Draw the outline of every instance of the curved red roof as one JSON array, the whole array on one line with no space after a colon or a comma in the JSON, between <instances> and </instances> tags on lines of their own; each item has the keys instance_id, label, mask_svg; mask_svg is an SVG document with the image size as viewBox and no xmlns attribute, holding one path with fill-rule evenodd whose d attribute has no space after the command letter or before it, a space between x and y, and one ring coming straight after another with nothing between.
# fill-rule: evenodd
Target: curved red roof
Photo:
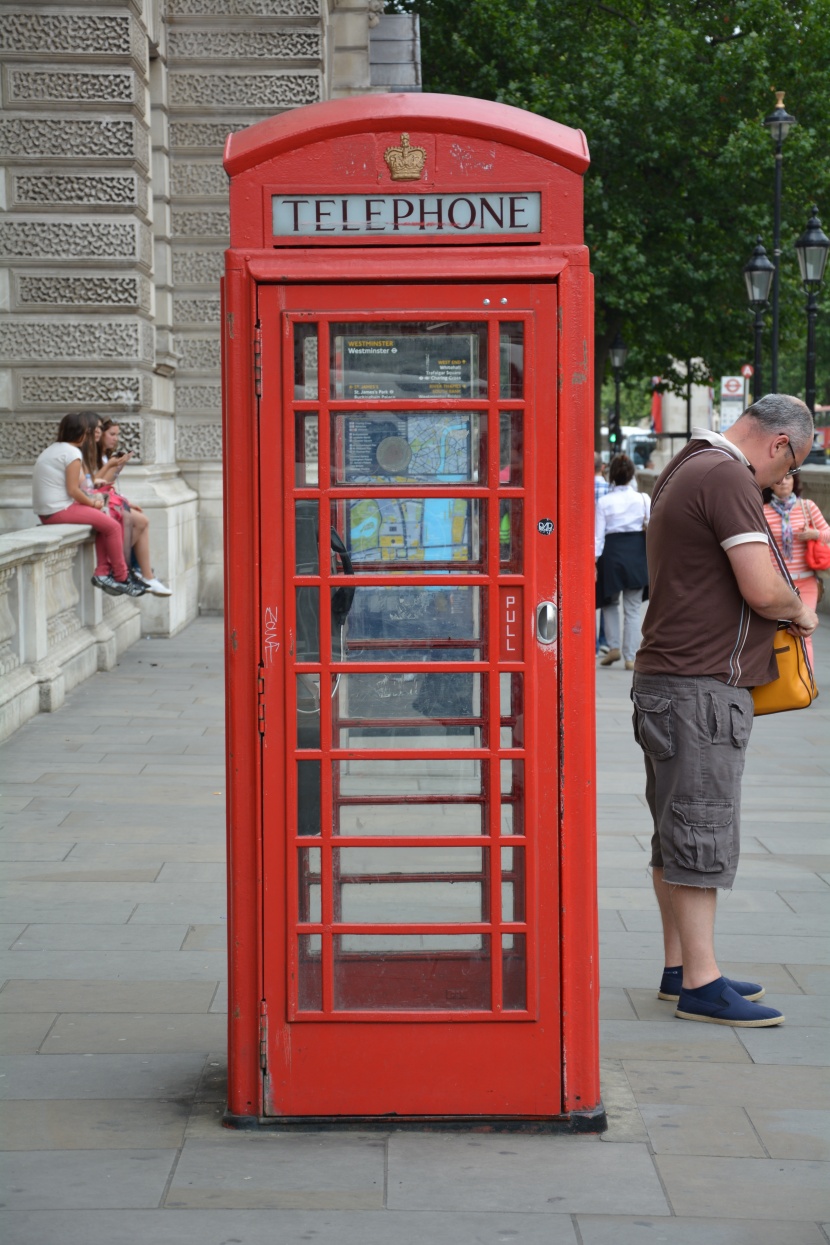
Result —
<instances>
[{"instance_id":1,"label":"curved red roof","mask_svg":"<svg viewBox=\"0 0 830 1245\"><path fill-rule=\"evenodd\" d=\"M521 109L496 102L438 93L388 93L333 100L296 108L229 135L224 151L224 168L232 177L284 153L328 138L400 127L489 139L535 154L581 175L590 164L587 142L583 132Z\"/></svg>"}]
</instances>

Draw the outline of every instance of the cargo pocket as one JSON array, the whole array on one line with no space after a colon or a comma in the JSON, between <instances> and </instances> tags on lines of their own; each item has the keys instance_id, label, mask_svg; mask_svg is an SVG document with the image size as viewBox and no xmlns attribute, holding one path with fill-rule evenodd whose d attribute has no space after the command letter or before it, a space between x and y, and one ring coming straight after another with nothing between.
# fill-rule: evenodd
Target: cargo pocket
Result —
<instances>
[{"instance_id":1,"label":"cargo pocket","mask_svg":"<svg viewBox=\"0 0 830 1245\"><path fill-rule=\"evenodd\" d=\"M631 697L634 704L633 725L635 739L646 754L657 760L664 760L674 755L675 748L672 733L672 708L670 699L632 691Z\"/></svg>"},{"instance_id":2,"label":"cargo pocket","mask_svg":"<svg viewBox=\"0 0 830 1245\"><path fill-rule=\"evenodd\" d=\"M673 800L671 805L674 825L673 839L677 864L687 869L700 873L720 873L729 867L732 859L734 831L733 826L733 801L695 801Z\"/></svg>"},{"instance_id":3,"label":"cargo pocket","mask_svg":"<svg viewBox=\"0 0 830 1245\"><path fill-rule=\"evenodd\" d=\"M734 747L741 749L746 748L752 728L753 716L751 707L747 710L735 703L730 703L731 727L731 740Z\"/></svg>"},{"instance_id":4,"label":"cargo pocket","mask_svg":"<svg viewBox=\"0 0 830 1245\"><path fill-rule=\"evenodd\" d=\"M751 703L747 708L735 702L725 699L721 693L716 694L709 692L706 699L706 717L711 743L730 745L738 749L746 749L751 731L753 718Z\"/></svg>"}]
</instances>

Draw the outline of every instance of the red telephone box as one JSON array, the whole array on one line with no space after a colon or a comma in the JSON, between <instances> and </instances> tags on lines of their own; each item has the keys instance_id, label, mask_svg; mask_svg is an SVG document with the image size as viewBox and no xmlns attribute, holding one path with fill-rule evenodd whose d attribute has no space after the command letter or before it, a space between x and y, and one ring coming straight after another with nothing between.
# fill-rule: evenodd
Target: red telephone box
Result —
<instances>
[{"instance_id":1,"label":"red telephone box","mask_svg":"<svg viewBox=\"0 0 830 1245\"><path fill-rule=\"evenodd\" d=\"M598 1078L595 838L591 284L582 232L582 177L589 160L582 133L504 105L449 96L398 94L342 100L298 109L230 136L224 159L231 182L231 241L223 284L230 988L229 1123L404 1120L525 1121L597 1131L604 1125Z\"/></svg>"}]
</instances>

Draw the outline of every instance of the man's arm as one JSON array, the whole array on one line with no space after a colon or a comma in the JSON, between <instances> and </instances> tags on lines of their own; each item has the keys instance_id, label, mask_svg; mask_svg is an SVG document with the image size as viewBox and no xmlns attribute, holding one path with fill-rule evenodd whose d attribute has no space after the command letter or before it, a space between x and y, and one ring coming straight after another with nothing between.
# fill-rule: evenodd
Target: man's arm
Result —
<instances>
[{"instance_id":1,"label":"man's arm","mask_svg":"<svg viewBox=\"0 0 830 1245\"><path fill-rule=\"evenodd\" d=\"M810 635L818 625L817 615L806 607L799 597L773 567L768 545L759 541L748 541L731 546L726 552L743 598L756 613L767 619L787 619L794 634Z\"/></svg>"}]
</instances>

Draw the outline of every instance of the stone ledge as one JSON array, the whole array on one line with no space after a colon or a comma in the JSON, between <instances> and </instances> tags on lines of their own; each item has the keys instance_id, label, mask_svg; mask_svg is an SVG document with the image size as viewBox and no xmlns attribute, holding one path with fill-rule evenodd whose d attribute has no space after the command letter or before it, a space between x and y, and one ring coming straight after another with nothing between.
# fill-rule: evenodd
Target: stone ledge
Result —
<instances>
[{"instance_id":1,"label":"stone ledge","mask_svg":"<svg viewBox=\"0 0 830 1245\"><path fill-rule=\"evenodd\" d=\"M90 582L95 566L95 543L90 529L82 525L53 525L0 534L0 672L4 675L0 692L0 739L5 739L38 712L53 712L65 702L65 694L96 671L114 669L119 654L141 637L141 614L137 606L125 598L111 598L94 588Z\"/></svg>"}]
</instances>

